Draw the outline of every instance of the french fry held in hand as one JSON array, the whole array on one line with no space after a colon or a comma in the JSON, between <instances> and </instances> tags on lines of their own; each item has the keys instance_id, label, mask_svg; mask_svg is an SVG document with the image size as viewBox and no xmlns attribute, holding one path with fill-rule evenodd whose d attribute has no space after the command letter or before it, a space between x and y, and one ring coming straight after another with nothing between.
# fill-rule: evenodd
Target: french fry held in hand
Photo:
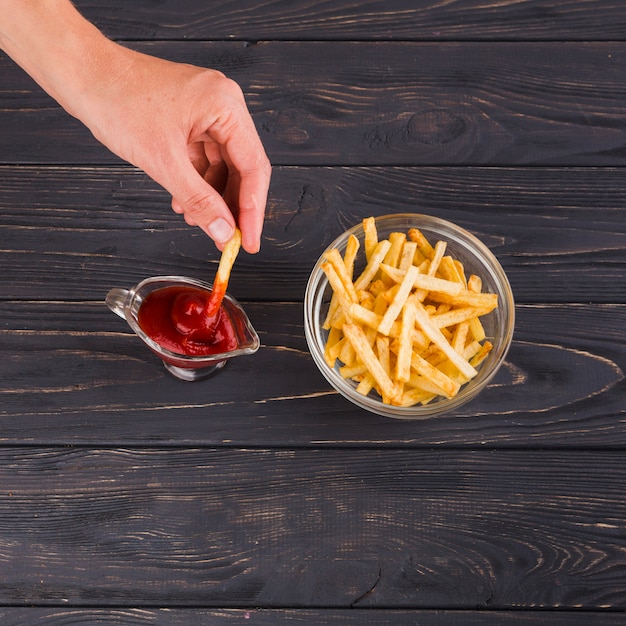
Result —
<instances>
[{"instance_id":1,"label":"french fry held in hand","mask_svg":"<svg viewBox=\"0 0 626 626\"><path fill-rule=\"evenodd\" d=\"M497 294L483 293L481 278L474 275L466 276L464 265L446 253L446 241L430 242L418 228L412 228L406 233L392 232L388 239L379 240L373 217L363 220L365 235L364 250L359 251L359 240L351 236L343 258L336 249L328 251L322 267L334 293L323 326L328 332L324 355L327 365L332 368L340 360L340 374L357 382L357 391L366 395L375 390L385 403L400 406L427 404L437 397L454 398L465 383L477 375L477 368L492 349L479 318L498 307ZM365 268L357 277L353 276L355 259L360 252L365 258Z\"/></svg>"},{"instance_id":2,"label":"french fry held in hand","mask_svg":"<svg viewBox=\"0 0 626 626\"><path fill-rule=\"evenodd\" d=\"M227 289L231 271L240 249L242 237L238 227L230 241L226 243L222 252L212 290L206 308L206 313L207 317L214 317L218 312Z\"/></svg>"}]
</instances>

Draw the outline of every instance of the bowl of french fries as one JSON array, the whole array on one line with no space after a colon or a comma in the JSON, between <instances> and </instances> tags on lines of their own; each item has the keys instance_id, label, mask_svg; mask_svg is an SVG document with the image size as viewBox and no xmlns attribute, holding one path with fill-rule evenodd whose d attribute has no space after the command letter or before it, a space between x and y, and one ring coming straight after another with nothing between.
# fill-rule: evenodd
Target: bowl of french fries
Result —
<instances>
[{"instance_id":1,"label":"bowl of french fries","mask_svg":"<svg viewBox=\"0 0 626 626\"><path fill-rule=\"evenodd\" d=\"M464 229L448 221L422 214L394 214L376 218L369 217L342 234L323 253L313 269L305 293L305 334L310 351L322 374L339 393L362 408L380 415L403 419L419 419L452 412L472 399L487 386L503 363L512 339L514 324L514 299L508 279L496 257L479 239Z\"/></svg>"}]
</instances>

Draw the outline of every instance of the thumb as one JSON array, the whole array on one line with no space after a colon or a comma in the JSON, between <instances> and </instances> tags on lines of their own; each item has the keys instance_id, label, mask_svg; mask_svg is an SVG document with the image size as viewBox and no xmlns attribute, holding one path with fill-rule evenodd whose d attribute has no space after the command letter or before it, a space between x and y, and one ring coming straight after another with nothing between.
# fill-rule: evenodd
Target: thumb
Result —
<instances>
[{"instance_id":1,"label":"thumb","mask_svg":"<svg viewBox=\"0 0 626 626\"><path fill-rule=\"evenodd\" d=\"M220 247L229 241L234 234L236 224L231 211L222 197L195 169L188 159L178 159L177 168L170 170L168 184L163 186L171 193L177 212L182 212L188 223L199 227Z\"/></svg>"}]
</instances>

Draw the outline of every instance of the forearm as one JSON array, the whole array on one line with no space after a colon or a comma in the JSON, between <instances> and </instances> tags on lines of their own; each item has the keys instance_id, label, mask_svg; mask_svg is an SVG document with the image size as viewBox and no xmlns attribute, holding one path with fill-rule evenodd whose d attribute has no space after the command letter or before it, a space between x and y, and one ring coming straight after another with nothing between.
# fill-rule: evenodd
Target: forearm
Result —
<instances>
[{"instance_id":1,"label":"forearm","mask_svg":"<svg viewBox=\"0 0 626 626\"><path fill-rule=\"evenodd\" d=\"M70 113L80 119L83 115L83 103L85 94L99 88L98 81L114 81L116 76L122 75L130 62L130 57L124 53L124 49L109 40L94 26L80 15L68 0L0 0L0 47L19 65L48 93L54 98Z\"/></svg>"}]
</instances>

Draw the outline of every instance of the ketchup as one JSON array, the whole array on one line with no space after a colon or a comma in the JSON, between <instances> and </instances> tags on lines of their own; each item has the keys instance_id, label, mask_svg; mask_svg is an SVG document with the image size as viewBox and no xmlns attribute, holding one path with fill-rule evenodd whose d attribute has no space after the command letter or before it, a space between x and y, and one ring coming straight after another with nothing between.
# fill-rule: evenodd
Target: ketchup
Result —
<instances>
[{"instance_id":1,"label":"ketchup","mask_svg":"<svg viewBox=\"0 0 626 626\"><path fill-rule=\"evenodd\" d=\"M231 319L222 306L213 317L208 317L205 312L210 292L191 286L170 286L153 291L143 301L138 312L138 322L143 331L163 348L175 353L191 356L204 356L232 351L238 347L237 335Z\"/></svg>"}]
</instances>

